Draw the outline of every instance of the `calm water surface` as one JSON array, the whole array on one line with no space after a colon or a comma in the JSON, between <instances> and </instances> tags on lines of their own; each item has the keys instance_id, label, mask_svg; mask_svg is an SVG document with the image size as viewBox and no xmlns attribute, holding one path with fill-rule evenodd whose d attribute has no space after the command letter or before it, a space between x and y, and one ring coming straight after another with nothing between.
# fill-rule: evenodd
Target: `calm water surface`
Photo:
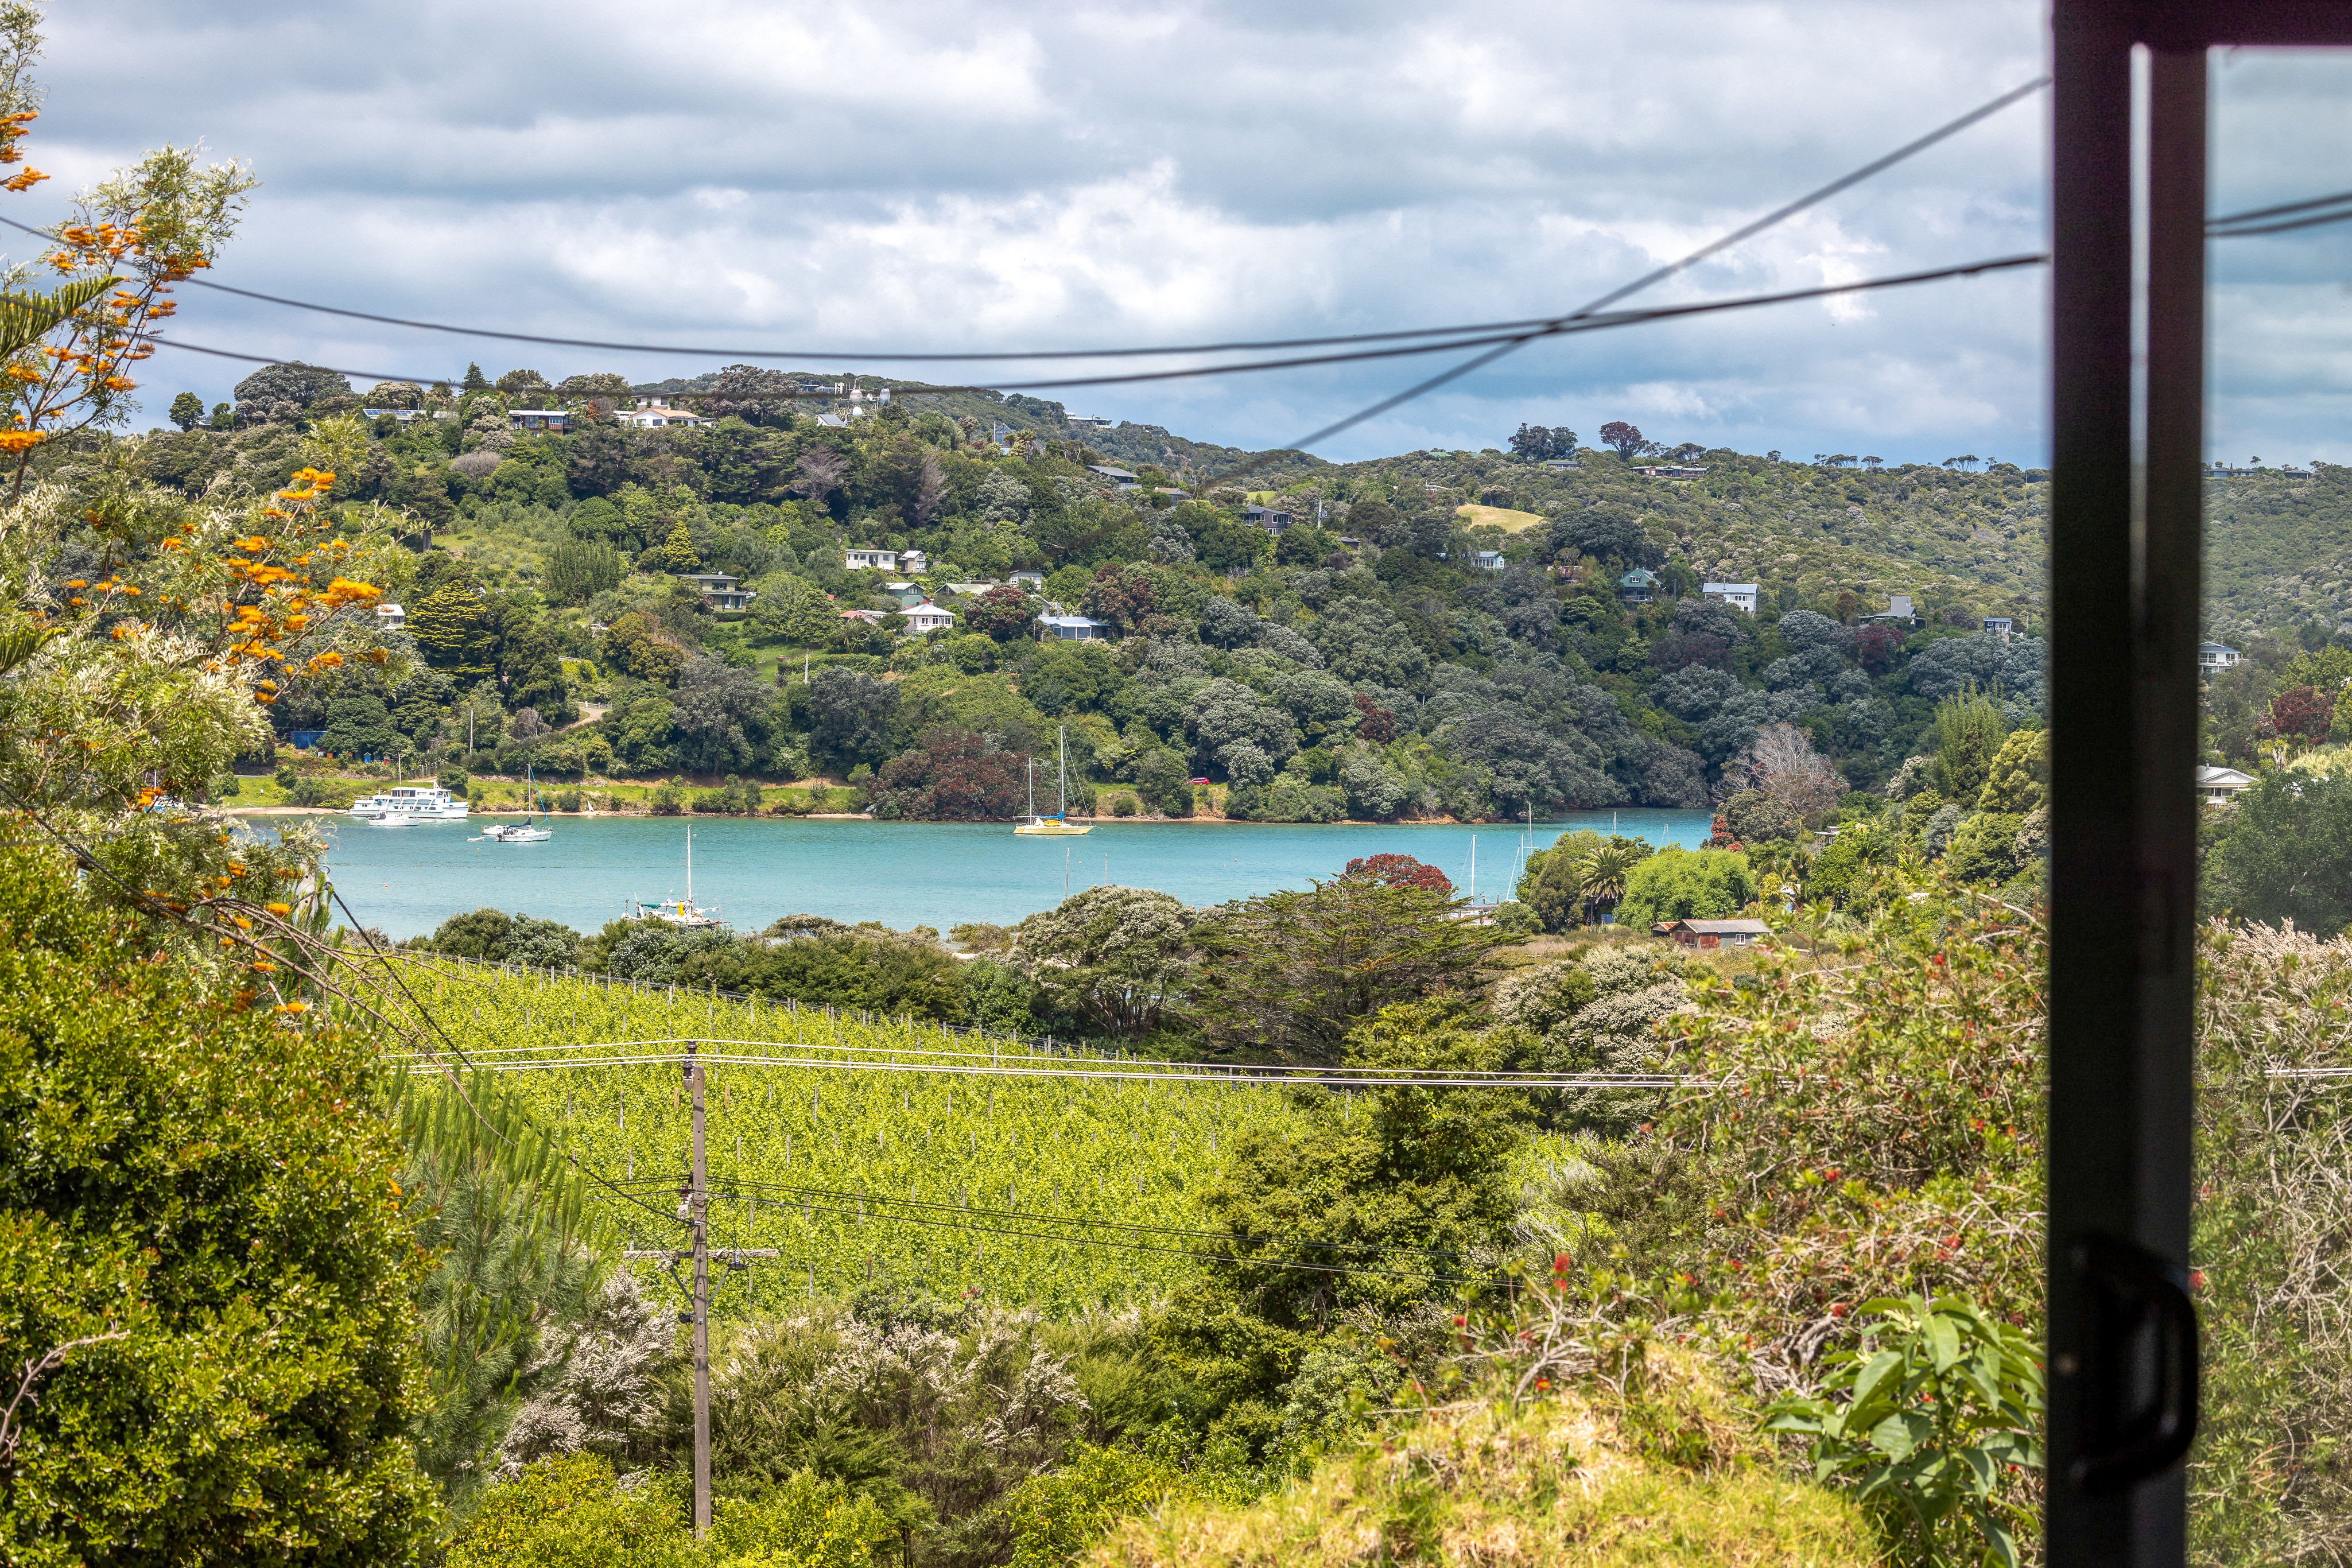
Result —
<instances>
[{"instance_id":1,"label":"calm water surface","mask_svg":"<svg viewBox=\"0 0 2352 1568\"><path fill-rule=\"evenodd\" d=\"M1400 852L1436 865L1468 893L1475 839L1475 888L1484 898L1506 897L1521 857L1570 831L1612 828L1656 845L1696 846L1711 829L1707 812L1644 810L1579 814L1517 830L1508 826L1321 826L1104 822L1082 838L1019 838L1007 825L914 824L758 818L693 818L693 897L741 931L755 931L782 915L806 911L846 921L877 921L897 929L982 921L1008 924L1098 882L1156 888L1196 906L1293 887L1338 873L1350 858ZM326 818L331 877L358 918L398 939L428 932L451 915L486 906L556 920L588 932L627 912L634 900L675 898L686 892L686 818L558 817L552 840L526 846L472 841L478 826L456 823L383 830L340 817Z\"/></svg>"}]
</instances>

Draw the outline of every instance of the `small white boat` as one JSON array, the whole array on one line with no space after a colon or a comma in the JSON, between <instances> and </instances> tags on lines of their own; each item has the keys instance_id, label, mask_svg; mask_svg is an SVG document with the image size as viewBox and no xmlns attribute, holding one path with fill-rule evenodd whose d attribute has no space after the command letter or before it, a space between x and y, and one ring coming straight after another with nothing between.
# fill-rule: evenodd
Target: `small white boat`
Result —
<instances>
[{"instance_id":1,"label":"small white boat","mask_svg":"<svg viewBox=\"0 0 2352 1568\"><path fill-rule=\"evenodd\" d=\"M383 815L366 818L366 826L378 828L404 828L410 826L413 819L404 816Z\"/></svg>"},{"instance_id":2,"label":"small white boat","mask_svg":"<svg viewBox=\"0 0 2352 1568\"><path fill-rule=\"evenodd\" d=\"M541 823L534 825L528 820L520 824L489 826L485 827L479 838L502 843L533 843L549 841L552 837L551 819L545 811L543 800L540 802L530 773L527 768L527 786L541 807Z\"/></svg>"}]
</instances>

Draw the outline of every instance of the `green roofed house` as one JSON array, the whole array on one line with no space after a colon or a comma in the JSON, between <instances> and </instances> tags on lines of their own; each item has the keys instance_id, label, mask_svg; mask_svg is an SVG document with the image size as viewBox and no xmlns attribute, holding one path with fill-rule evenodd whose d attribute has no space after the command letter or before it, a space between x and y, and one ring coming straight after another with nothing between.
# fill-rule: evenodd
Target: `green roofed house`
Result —
<instances>
[{"instance_id":1,"label":"green roofed house","mask_svg":"<svg viewBox=\"0 0 2352 1568\"><path fill-rule=\"evenodd\" d=\"M1636 567L1627 572L1619 579L1618 587L1620 596L1625 603L1641 605L1651 603L1660 580L1655 574L1645 569Z\"/></svg>"}]
</instances>

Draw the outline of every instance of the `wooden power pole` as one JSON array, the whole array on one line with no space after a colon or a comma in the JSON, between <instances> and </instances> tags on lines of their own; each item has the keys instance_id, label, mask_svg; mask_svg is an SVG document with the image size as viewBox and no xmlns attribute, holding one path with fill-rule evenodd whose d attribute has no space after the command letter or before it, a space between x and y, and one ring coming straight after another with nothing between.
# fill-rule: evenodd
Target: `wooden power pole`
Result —
<instances>
[{"instance_id":1,"label":"wooden power pole","mask_svg":"<svg viewBox=\"0 0 2352 1568\"><path fill-rule=\"evenodd\" d=\"M684 1064L691 1104L690 1168L688 1222L692 1258L694 1407L693 1428L694 1531L698 1541L707 1537L711 1519L709 1447L709 1295L707 1172L705 1144L705 1079L695 1045L689 1042Z\"/></svg>"},{"instance_id":2,"label":"wooden power pole","mask_svg":"<svg viewBox=\"0 0 2352 1568\"><path fill-rule=\"evenodd\" d=\"M689 1229L688 1246L681 1249L626 1249L624 1258L658 1260L674 1268L677 1262L690 1261L689 1310L680 1316L691 1325L694 1376L693 1459L694 1527L698 1540L706 1537L712 1519L709 1445L709 1325L711 1289L709 1268L712 1258L719 1258L730 1273L749 1267L749 1258L779 1257L776 1248L711 1248L708 1230L709 1195L705 1135L705 1079L696 1044L688 1042L681 1062L691 1109L691 1142L680 1217Z\"/></svg>"}]
</instances>

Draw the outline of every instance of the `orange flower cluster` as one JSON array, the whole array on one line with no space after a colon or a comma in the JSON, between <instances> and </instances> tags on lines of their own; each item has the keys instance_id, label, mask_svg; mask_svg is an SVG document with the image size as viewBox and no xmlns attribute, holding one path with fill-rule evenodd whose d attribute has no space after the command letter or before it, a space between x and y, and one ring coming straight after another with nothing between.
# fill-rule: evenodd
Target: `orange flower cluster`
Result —
<instances>
[{"instance_id":1,"label":"orange flower cluster","mask_svg":"<svg viewBox=\"0 0 2352 1568\"><path fill-rule=\"evenodd\" d=\"M373 584L331 574L320 587L314 568L337 564L350 556L350 542L340 538L307 543L311 519L334 485L334 473L306 468L296 472L260 515L283 521L278 538L258 531L233 541L222 561L236 593L251 594L250 599L233 605L223 629L229 638L225 653L259 664L286 664L283 645L300 639L320 617L345 608L373 605L383 594ZM341 666L346 656L331 650L310 657L305 667L315 674ZM255 681L256 701L266 706L277 701L279 689L273 679ZM383 649L364 655L374 663L385 662Z\"/></svg>"}]
</instances>

